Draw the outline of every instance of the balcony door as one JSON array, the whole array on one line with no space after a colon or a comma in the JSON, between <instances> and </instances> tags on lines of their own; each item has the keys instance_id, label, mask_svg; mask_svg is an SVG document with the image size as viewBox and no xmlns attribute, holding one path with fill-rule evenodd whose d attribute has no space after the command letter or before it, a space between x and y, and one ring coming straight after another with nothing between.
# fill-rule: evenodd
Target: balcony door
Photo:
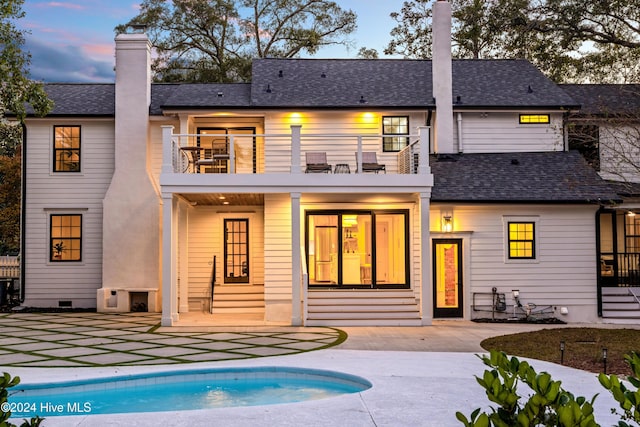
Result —
<instances>
[{"instance_id":1,"label":"balcony door","mask_svg":"<svg viewBox=\"0 0 640 427\"><path fill-rule=\"evenodd\" d=\"M255 127L199 127L197 130L198 136L198 146L203 148L199 156L204 159L215 159L212 165L203 167L202 173L229 173L229 161L231 136L233 136L234 158L234 163L235 173L256 173L256 148Z\"/></svg>"}]
</instances>

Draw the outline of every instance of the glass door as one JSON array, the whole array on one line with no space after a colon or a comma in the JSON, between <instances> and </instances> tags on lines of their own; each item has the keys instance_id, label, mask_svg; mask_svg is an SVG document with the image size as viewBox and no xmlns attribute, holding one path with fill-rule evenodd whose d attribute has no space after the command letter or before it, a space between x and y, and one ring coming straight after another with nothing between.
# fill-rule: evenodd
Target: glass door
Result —
<instances>
[{"instance_id":1,"label":"glass door","mask_svg":"<svg viewBox=\"0 0 640 427\"><path fill-rule=\"evenodd\" d=\"M224 250L224 283L249 283L249 228L248 219L224 219L224 239L225 243Z\"/></svg>"},{"instance_id":2,"label":"glass door","mask_svg":"<svg viewBox=\"0 0 640 427\"><path fill-rule=\"evenodd\" d=\"M434 318L441 318L463 317L463 293L462 270L462 239L433 239L433 264Z\"/></svg>"}]
</instances>

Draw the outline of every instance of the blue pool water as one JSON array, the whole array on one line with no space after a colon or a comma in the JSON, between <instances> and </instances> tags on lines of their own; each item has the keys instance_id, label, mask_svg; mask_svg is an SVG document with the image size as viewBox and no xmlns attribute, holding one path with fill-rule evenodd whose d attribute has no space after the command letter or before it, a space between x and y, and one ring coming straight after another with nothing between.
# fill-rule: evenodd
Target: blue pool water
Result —
<instances>
[{"instance_id":1,"label":"blue pool water","mask_svg":"<svg viewBox=\"0 0 640 427\"><path fill-rule=\"evenodd\" d=\"M13 417L102 414L140 412L175 411L240 406L266 405L319 399L366 390L371 387L371 383L360 377L331 371L282 367L258 367L175 371L69 382L32 385L20 384L11 390L7 409L11 410Z\"/></svg>"}]
</instances>

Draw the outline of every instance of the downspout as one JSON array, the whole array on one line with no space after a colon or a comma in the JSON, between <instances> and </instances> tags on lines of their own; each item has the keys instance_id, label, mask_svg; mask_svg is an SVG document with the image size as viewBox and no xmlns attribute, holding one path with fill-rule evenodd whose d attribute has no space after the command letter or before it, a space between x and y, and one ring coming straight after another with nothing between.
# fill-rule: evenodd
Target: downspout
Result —
<instances>
[{"instance_id":1,"label":"downspout","mask_svg":"<svg viewBox=\"0 0 640 427\"><path fill-rule=\"evenodd\" d=\"M434 141L433 134L433 129L431 125L433 114L433 109L429 108L428 111L426 121L426 126L429 127L429 153L433 153L434 152L433 141Z\"/></svg>"},{"instance_id":2,"label":"downspout","mask_svg":"<svg viewBox=\"0 0 640 427\"><path fill-rule=\"evenodd\" d=\"M25 273L26 269L25 265L26 255L25 257L26 239L25 235L26 213L26 194L27 196L26 183L27 141L27 130L26 125L22 122L22 136L21 159L21 199L20 230L20 303L24 302L25 296Z\"/></svg>"},{"instance_id":3,"label":"downspout","mask_svg":"<svg viewBox=\"0 0 640 427\"><path fill-rule=\"evenodd\" d=\"M462 113L458 111L457 116L457 123L458 143L458 152L463 154L464 150L463 140L462 129Z\"/></svg>"}]
</instances>

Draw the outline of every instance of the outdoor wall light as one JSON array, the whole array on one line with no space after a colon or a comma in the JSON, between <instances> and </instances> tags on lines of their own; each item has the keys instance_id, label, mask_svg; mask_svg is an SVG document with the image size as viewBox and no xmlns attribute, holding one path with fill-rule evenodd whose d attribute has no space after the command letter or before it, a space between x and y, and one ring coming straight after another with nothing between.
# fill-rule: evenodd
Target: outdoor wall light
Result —
<instances>
[{"instance_id":1,"label":"outdoor wall light","mask_svg":"<svg viewBox=\"0 0 640 427\"><path fill-rule=\"evenodd\" d=\"M442 214L441 225L441 229L444 233L445 232L449 233L453 231L453 217L451 212L443 212Z\"/></svg>"}]
</instances>

